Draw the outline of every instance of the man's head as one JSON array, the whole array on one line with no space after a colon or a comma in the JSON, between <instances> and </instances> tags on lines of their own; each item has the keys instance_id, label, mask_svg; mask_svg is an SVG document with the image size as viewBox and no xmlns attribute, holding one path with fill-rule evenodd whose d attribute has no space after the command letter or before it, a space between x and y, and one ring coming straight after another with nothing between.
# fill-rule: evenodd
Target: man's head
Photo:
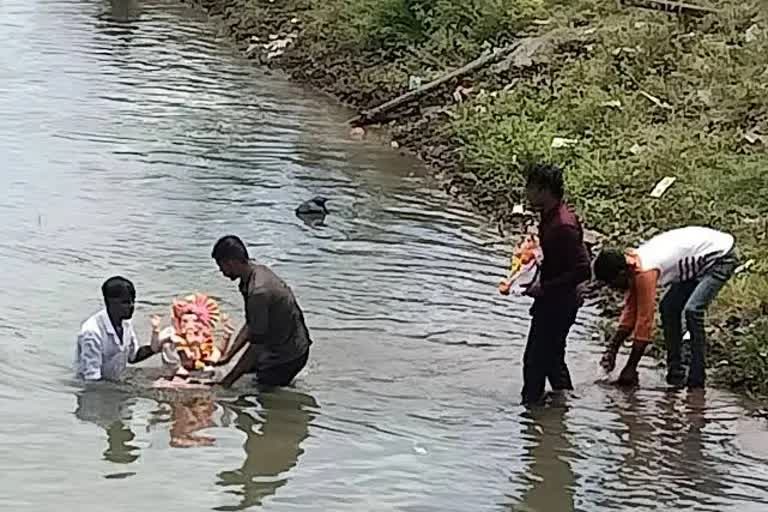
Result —
<instances>
[{"instance_id":1,"label":"man's head","mask_svg":"<svg viewBox=\"0 0 768 512\"><path fill-rule=\"evenodd\" d=\"M130 319L133 315L134 311L136 294L134 286L130 280L120 276L114 276L106 280L103 284L101 288L107 311L110 316L113 320L121 321Z\"/></svg>"},{"instance_id":2,"label":"man's head","mask_svg":"<svg viewBox=\"0 0 768 512\"><path fill-rule=\"evenodd\" d=\"M541 212L546 212L556 207L562 200L564 193L564 185L563 172L561 168L555 165L542 163L528 166L526 170L526 195L529 203L534 211Z\"/></svg>"},{"instance_id":3,"label":"man's head","mask_svg":"<svg viewBox=\"0 0 768 512\"><path fill-rule=\"evenodd\" d=\"M242 278L247 273L249 266L249 257L247 249L244 243L239 237L232 235L221 237L215 244L212 251L212 256L215 260L222 274L232 280Z\"/></svg>"},{"instance_id":4,"label":"man's head","mask_svg":"<svg viewBox=\"0 0 768 512\"><path fill-rule=\"evenodd\" d=\"M630 269L625 256L622 252L614 249L604 249L598 256L594 264L594 273L595 279L606 284L611 287L621 290L625 290L629 288L630 282Z\"/></svg>"}]
</instances>

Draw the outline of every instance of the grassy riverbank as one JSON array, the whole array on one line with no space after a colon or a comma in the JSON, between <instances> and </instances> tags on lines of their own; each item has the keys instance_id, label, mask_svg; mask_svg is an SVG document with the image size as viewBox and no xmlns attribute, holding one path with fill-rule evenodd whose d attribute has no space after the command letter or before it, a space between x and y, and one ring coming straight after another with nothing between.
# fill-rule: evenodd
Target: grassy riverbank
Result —
<instances>
[{"instance_id":1,"label":"grassy riverbank","mask_svg":"<svg viewBox=\"0 0 768 512\"><path fill-rule=\"evenodd\" d=\"M717 5L722 12L700 16L683 16L633 7L621 7L613 0L264 0L195 0L221 18L226 31L251 55L331 94L358 109L368 109L408 91L410 86L427 82L478 57L489 46L500 47L524 36L553 35L531 58L519 58L509 66L478 69L461 82L451 81L421 97L419 101L387 113L383 121L398 144L415 152L440 171L447 188L496 218L509 219L512 205L521 202L520 161L531 158L554 160L567 166L569 193L590 227L606 235L608 243L633 244L663 229L690 223L708 224L735 233L745 258L756 260L750 271L733 280L712 311L712 349L709 362L717 367L715 374L728 387L768 394L768 177L768 9L761 0L719 1L696 0L697 5ZM664 175L678 179L660 200L649 197L649 192ZM267 58L269 43L289 37L290 45L284 54Z\"/></svg>"}]
</instances>

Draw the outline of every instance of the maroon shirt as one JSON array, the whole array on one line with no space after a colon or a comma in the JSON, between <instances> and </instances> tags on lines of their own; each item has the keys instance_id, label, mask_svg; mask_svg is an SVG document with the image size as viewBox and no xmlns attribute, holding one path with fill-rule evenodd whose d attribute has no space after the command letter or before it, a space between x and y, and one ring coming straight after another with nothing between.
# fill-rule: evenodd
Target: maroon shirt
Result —
<instances>
[{"instance_id":1,"label":"maroon shirt","mask_svg":"<svg viewBox=\"0 0 768 512\"><path fill-rule=\"evenodd\" d=\"M558 207L541 215L539 227L539 235L543 256L540 280L543 296L547 301L560 299L564 301L569 301L578 298L577 287L582 283L589 280L591 276L589 253L583 239L583 231L578 218L562 201Z\"/></svg>"}]
</instances>

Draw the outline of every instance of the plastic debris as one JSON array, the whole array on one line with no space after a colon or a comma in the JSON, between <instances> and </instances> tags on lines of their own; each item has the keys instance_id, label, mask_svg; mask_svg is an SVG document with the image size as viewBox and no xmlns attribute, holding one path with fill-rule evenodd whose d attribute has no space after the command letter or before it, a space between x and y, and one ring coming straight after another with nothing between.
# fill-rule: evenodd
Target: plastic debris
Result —
<instances>
[{"instance_id":1,"label":"plastic debris","mask_svg":"<svg viewBox=\"0 0 768 512\"><path fill-rule=\"evenodd\" d=\"M669 103L665 102L654 96L650 94L645 91L640 90L639 93L646 98L659 107L669 110L673 108Z\"/></svg>"},{"instance_id":2,"label":"plastic debris","mask_svg":"<svg viewBox=\"0 0 768 512\"><path fill-rule=\"evenodd\" d=\"M414 76L412 74L409 78L409 84L408 86L409 90L414 90L420 88L422 84L422 78L418 76Z\"/></svg>"},{"instance_id":3,"label":"plastic debris","mask_svg":"<svg viewBox=\"0 0 768 512\"><path fill-rule=\"evenodd\" d=\"M735 274L739 274L747 271L755 264L755 260L754 259L750 259L743 264L736 268L734 272Z\"/></svg>"},{"instance_id":4,"label":"plastic debris","mask_svg":"<svg viewBox=\"0 0 768 512\"><path fill-rule=\"evenodd\" d=\"M754 24L748 28L745 33L745 42L750 43L755 41L759 38L760 32L760 27L756 24Z\"/></svg>"},{"instance_id":5,"label":"plastic debris","mask_svg":"<svg viewBox=\"0 0 768 512\"><path fill-rule=\"evenodd\" d=\"M551 144L551 148L556 149L568 147L578 144L578 139L571 139L558 137L554 137Z\"/></svg>"},{"instance_id":6,"label":"plastic debris","mask_svg":"<svg viewBox=\"0 0 768 512\"><path fill-rule=\"evenodd\" d=\"M622 105L621 101L617 100L610 100L604 102L600 104L601 107L612 108L621 109Z\"/></svg>"},{"instance_id":7,"label":"plastic debris","mask_svg":"<svg viewBox=\"0 0 768 512\"><path fill-rule=\"evenodd\" d=\"M676 181L677 177L671 177L667 176L659 181L649 195L654 198L661 198L664 194L672 185Z\"/></svg>"}]
</instances>

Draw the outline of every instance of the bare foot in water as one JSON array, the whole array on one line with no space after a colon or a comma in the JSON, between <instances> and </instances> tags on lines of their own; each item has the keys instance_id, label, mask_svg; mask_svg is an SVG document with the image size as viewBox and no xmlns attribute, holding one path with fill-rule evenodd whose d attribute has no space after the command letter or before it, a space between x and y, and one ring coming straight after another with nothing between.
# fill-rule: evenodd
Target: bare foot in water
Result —
<instances>
[{"instance_id":1,"label":"bare foot in water","mask_svg":"<svg viewBox=\"0 0 768 512\"><path fill-rule=\"evenodd\" d=\"M615 384L621 387L637 387L639 384L639 378L638 373L636 369L629 369L625 368L621 373Z\"/></svg>"}]
</instances>

